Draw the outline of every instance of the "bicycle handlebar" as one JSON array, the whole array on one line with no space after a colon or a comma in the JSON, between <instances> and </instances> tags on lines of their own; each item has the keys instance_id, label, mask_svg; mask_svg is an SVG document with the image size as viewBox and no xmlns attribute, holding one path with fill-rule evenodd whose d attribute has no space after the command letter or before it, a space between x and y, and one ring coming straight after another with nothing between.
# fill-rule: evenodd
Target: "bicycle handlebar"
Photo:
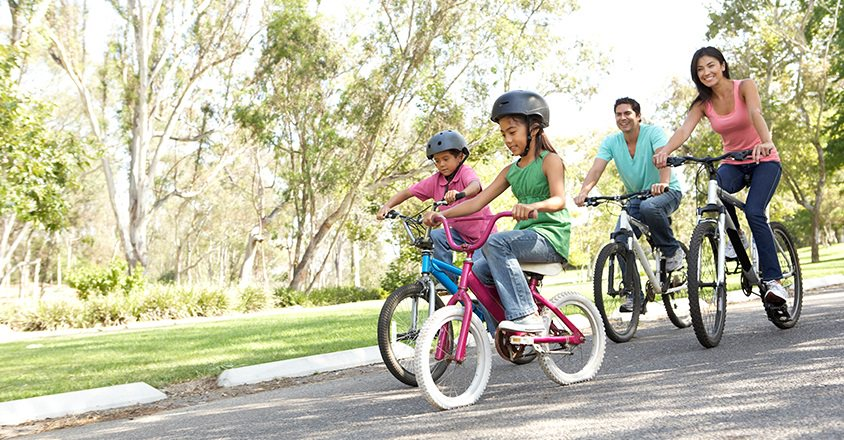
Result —
<instances>
[{"instance_id":1,"label":"bicycle handlebar","mask_svg":"<svg viewBox=\"0 0 844 440\"><path fill-rule=\"evenodd\" d=\"M666 162L668 166L676 167L683 165L688 161L706 164L710 164L721 161L727 158L730 158L734 160L745 160L752 152L752 150L743 150L745 151L734 152L730 152L714 157L707 157L703 158L692 156L672 156L667 158Z\"/></svg>"},{"instance_id":2,"label":"bicycle handlebar","mask_svg":"<svg viewBox=\"0 0 844 440\"><path fill-rule=\"evenodd\" d=\"M619 202L634 198L642 199L643 200L652 197L650 190L646 190L638 192L625 194L624 195L604 196L587 197L584 202L586 206L597 206L602 203L615 202Z\"/></svg>"},{"instance_id":3,"label":"bicycle handlebar","mask_svg":"<svg viewBox=\"0 0 844 440\"><path fill-rule=\"evenodd\" d=\"M473 245L466 244L462 245L457 245L453 240L453 239L448 219L442 216L438 216L442 223L449 246L456 251L467 252L476 250L483 246L488 238L493 227L498 219L505 217L512 217L512 211L503 211L491 217L480 237L483 237ZM451 220L459 221L459 218Z\"/></svg>"}]
</instances>

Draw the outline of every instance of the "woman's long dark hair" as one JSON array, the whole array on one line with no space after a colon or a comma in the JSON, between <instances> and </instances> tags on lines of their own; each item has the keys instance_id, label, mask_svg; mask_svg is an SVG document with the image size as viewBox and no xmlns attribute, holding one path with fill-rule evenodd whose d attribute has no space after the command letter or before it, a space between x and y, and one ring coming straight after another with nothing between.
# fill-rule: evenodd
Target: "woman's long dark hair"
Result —
<instances>
[{"instance_id":1,"label":"woman's long dark hair","mask_svg":"<svg viewBox=\"0 0 844 440\"><path fill-rule=\"evenodd\" d=\"M698 96L695 98L690 106L690 109L698 102L704 103L711 100L713 92L711 88L703 84L698 75L697 70L697 64L701 57L708 56L713 57L725 66L725 69L723 73L725 78L730 79L729 68L728 64L720 50L714 47L709 46L698 49L693 56L690 67L692 80L694 82L698 92Z\"/></svg>"},{"instance_id":2,"label":"woman's long dark hair","mask_svg":"<svg viewBox=\"0 0 844 440\"><path fill-rule=\"evenodd\" d=\"M556 150L552 146L548 137L544 132L542 121L540 117L536 116L532 116L528 118L528 130L539 129L535 137L535 144L533 149L534 157L538 158L542 150L547 151L557 154Z\"/></svg>"}]
</instances>

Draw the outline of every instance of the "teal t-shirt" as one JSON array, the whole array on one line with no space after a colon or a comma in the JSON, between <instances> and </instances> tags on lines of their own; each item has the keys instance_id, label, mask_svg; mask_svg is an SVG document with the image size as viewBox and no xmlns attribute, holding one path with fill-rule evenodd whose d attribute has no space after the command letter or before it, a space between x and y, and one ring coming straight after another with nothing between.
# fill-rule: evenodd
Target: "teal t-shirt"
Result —
<instances>
[{"instance_id":1,"label":"teal t-shirt","mask_svg":"<svg viewBox=\"0 0 844 440\"><path fill-rule=\"evenodd\" d=\"M652 159L655 149L667 144L668 140L663 130L653 125L641 124L634 157L630 156L623 132L617 132L605 138L600 147L596 157L608 161L614 161L627 192L637 192L647 190L654 184L659 182L659 171L653 164ZM679 181L672 168L669 184L669 188L682 191Z\"/></svg>"}]
</instances>

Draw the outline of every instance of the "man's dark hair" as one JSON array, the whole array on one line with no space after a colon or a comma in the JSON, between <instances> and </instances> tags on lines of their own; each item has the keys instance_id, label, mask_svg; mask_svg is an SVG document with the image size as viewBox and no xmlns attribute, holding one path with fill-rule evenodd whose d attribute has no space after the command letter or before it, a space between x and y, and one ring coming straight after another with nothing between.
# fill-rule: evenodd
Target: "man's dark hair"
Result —
<instances>
[{"instance_id":1,"label":"man's dark hair","mask_svg":"<svg viewBox=\"0 0 844 440\"><path fill-rule=\"evenodd\" d=\"M641 116L641 111L640 104L634 99L628 97L624 97L616 100L613 109L616 110L619 105L623 104L627 104L631 105L632 109L636 114L637 116Z\"/></svg>"}]
</instances>

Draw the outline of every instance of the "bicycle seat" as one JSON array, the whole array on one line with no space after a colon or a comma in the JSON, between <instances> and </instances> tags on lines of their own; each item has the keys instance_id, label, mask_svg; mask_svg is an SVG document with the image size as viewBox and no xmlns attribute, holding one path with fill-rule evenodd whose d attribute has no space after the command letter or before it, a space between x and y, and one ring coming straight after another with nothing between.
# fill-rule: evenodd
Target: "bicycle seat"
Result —
<instances>
[{"instance_id":1,"label":"bicycle seat","mask_svg":"<svg viewBox=\"0 0 844 440\"><path fill-rule=\"evenodd\" d=\"M557 274L561 272L563 268L562 263L520 263L521 268L523 272L537 274L537 275L552 276Z\"/></svg>"}]
</instances>

